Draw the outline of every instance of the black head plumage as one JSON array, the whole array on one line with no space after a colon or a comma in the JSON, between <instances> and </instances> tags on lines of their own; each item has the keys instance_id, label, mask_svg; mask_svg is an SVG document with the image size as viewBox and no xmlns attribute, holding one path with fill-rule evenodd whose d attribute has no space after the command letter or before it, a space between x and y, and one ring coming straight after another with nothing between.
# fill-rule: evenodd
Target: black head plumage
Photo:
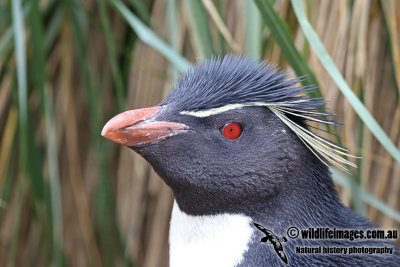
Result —
<instances>
[{"instance_id":1,"label":"black head plumage","mask_svg":"<svg viewBox=\"0 0 400 267\"><path fill-rule=\"evenodd\" d=\"M257 102L267 103L296 102L296 108L313 109L324 106L324 102L319 99L308 97L307 93L315 89L313 86L296 86L303 79L295 77L289 72L283 71L273 64L265 60L261 61L250 58L252 57L241 55L237 56L230 54L223 57L214 57L196 64L180 79L175 87L167 97L161 104L166 104L173 103L174 107L179 110L192 111L215 108L230 104L237 104Z\"/></svg>"}]
</instances>

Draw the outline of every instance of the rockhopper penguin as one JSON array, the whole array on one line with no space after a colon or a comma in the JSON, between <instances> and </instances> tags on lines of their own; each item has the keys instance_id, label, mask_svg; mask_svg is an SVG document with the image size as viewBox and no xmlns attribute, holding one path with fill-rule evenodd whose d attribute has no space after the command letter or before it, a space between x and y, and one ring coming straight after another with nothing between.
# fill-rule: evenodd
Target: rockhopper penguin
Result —
<instances>
[{"instance_id":1,"label":"rockhopper penguin","mask_svg":"<svg viewBox=\"0 0 400 267\"><path fill-rule=\"evenodd\" d=\"M357 230L378 229L371 222L344 206L338 198L328 167L332 165L340 168L350 163L341 156L347 155L344 149L314 133L306 122L336 124L331 119L331 114L319 111L324 104L323 100L306 96L313 87L301 87L297 85L301 80L265 61L254 60L246 56L227 55L223 57L215 57L197 64L182 77L171 92L158 106L127 111L112 118L103 128L102 135L110 140L129 147L144 157L172 190L175 198L170 227L170 266L400 266L400 254L394 244L390 240L341 238L333 239L308 239L293 235L287 230L317 228L336 230ZM304 247L313 248L342 248L342 252L312 251L305 251ZM386 254L377 254L375 248L386 248ZM352 247L360 248L353 253L349 254ZM260 227L266 229L263 234Z\"/></svg>"}]
</instances>

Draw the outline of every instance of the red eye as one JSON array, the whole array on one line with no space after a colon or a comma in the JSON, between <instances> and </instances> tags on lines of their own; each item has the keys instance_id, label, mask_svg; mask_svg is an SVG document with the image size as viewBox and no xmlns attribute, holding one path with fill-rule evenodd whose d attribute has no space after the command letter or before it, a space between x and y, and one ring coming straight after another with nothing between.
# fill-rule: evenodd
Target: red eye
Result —
<instances>
[{"instance_id":1,"label":"red eye","mask_svg":"<svg viewBox=\"0 0 400 267\"><path fill-rule=\"evenodd\" d=\"M241 126L237 123L228 123L222 128L221 133L228 139L232 140L237 139L240 135L242 131L242 130Z\"/></svg>"}]
</instances>

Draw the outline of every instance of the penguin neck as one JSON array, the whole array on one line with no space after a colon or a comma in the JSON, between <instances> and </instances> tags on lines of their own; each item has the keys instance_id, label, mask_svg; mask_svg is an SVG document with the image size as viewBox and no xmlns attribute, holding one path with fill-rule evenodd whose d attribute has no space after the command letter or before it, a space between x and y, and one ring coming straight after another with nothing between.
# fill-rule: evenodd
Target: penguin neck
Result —
<instances>
[{"instance_id":1,"label":"penguin neck","mask_svg":"<svg viewBox=\"0 0 400 267\"><path fill-rule=\"evenodd\" d=\"M189 215L197 216L227 214L238 214L250 217L253 221L267 223L273 225L291 224L302 225L308 228L310 223L314 225L320 225L329 224L329 220L333 220L326 214L331 214L335 210L339 214L344 207L339 200L331 177L327 167L320 162L317 164L310 165L307 170L302 169L301 171L294 172L287 179L288 182L286 188L280 188L272 194L260 194L256 196L240 199L236 201L220 195L207 195L207 192L200 192L184 188L175 188L174 193L177 203L182 211Z\"/></svg>"},{"instance_id":2,"label":"penguin neck","mask_svg":"<svg viewBox=\"0 0 400 267\"><path fill-rule=\"evenodd\" d=\"M270 227L279 226L279 228L286 228L292 226L307 228L313 226L324 226L331 225L333 220L337 222L344 219L342 214L348 214L343 210L347 209L339 200L334 184L327 167L321 163L314 165L306 172L294 173L295 177L289 178L292 182L289 186L277 194L272 196L266 196L254 205L249 206L247 213L256 222L261 222Z\"/></svg>"}]
</instances>

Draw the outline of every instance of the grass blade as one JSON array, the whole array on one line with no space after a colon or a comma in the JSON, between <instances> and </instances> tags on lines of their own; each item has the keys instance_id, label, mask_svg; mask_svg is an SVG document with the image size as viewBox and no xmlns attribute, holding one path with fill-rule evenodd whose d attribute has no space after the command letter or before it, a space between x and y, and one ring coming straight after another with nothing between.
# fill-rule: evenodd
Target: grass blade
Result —
<instances>
[{"instance_id":1,"label":"grass blade","mask_svg":"<svg viewBox=\"0 0 400 267\"><path fill-rule=\"evenodd\" d=\"M12 1L14 42L16 54L16 60L18 91L19 118L20 134L20 144L22 151L21 155L22 159L22 165L24 169L26 169L27 153L28 144L27 139L27 85L26 62L25 30L24 24L22 8L20 0Z\"/></svg>"},{"instance_id":2,"label":"grass blade","mask_svg":"<svg viewBox=\"0 0 400 267\"><path fill-rule=\"evenodd\" d=\"M177 51L178 51L178 31L177 33L178 26L180 22L179 20L178 13L177 1L175 0L167 0L167 17L168 33L168 37L170 45ZM176 68L173 68L172 71L171 75L171 79L174 83L178 78L179 74Z\"/></svg>"},{"instance_id":3,"label":"grass blade","mask_svg":"<svg viewBox=\"0 0 400 267\"><path fill-rule=\"evenodd\" d=\"M303 4L301 0L291 0L295 13L305 36L324 67L335 82L343 94L361 119L368 127L373 134L392 156L396 161L400 163L400 152L394 145L387 135L373 117L354 93L349 87L333 61L332 60L313 28L305 16Z\"/></svg>"},{"instance_id":4,"label":"grass blade","mask_svg":"<svg viewBox=\"0 0 400 267\"><path fill-rule=\"evenodd\" d=\"M245 3L245 51L249 53L253 57L257 58L261 57L262 43L262 22L260 13L255 4L253 0L247 0Z\"/></svg>"},{"instance_id":5,"label":"grass blade","mask_svg":"<svg viewBox=\"0 0 400 267\"><path fill-rule=\"evenodd\" d=\"M101 22L107 47L109 59L111 67L112 75L114 80L116 91L117 100L119 108L122 112L125 106L125 100L124 85L121 73L117 63L117 59L116 54L114 38L112 34L110 25L109 18L106 8L105 0L98 0L101 20Z\"/></svg>"},{"instance_id":6,"label":"grass blade","mask_svg":"<svg viewBox=\"0 0 400 267\"><path fill-rule=\"evenodd\" d=\"M197 53L200 57L211 57L214 53L213 43L212 40L207 17L202 6L200 1L184 0L184 4L186 11L188 15L189 24L194 41L196 47Z\"/></svg>"},{"instance_id":7,"label":"grass blade","mask_svg":"<svg viewBox=\"0 0 400 267\"><path fill-rule=\"evenodd\" d=\"M11 43L13 35L14 29L14 27L11 27L7 29L4 34L2 34L0 42L0 59L8 47ZM23 9L23 13L26 14L30 11L31 6L30 3L28 3L21 9Z\"/></svg>"},{"instance_id":8,"label":"grass blade","mask_svg":"<svg viewBox=\"0 0 400 267\"><path fill-rule=\"evenodd\" d=\"M58 266L62 266L63 236L62 211L62 207L59 170L58 161L57 145L56 132L54 118L54 112L52 108L51 97L48 96L48 93L45 89L46 65L45 41L42 24L42 17L39 8L39 4L38 0L33 0L31 11L29 15L33 53L33 60L36 66L32 71L36 87L40 92L42 96L42 104L44 112L44 116L46 132L47 165L49 170L50 198L47 202L51 207L51 212L48 216L52 218L48 223L51 224L48 230L53 232L51 235L53 239L53 259ZM41 174L36 181L44 178Z\"/></svg>"},{"instance_id":9,"label":"grass blade","mask_svg":"<svg viewBox=\"0 0 400 267\"><path fill-rule=\"evenodd\" d=\"M36 204L43 200L44 194L44 186L40 168L42 160L40 153L35 145L33 135L29 135L31 129L28 118L28 103L27 82L28 84L27 73L26 40L26 33L24 23L24 11L31 9L31 3L23 8L20 0L12 1L12 17L14 41L14 47L16 58L18 97L19 133L20 167L20 178L25 179L30 179L30 191Z\"/></svg>"},{"instance_id":10,"label":"grass blade","mask_svg":"<svg viewBox=\"0 0 400 267\"><path fill-rule=\"evenodd\" d=\"M14 266L18 248L21 217L22 213L23 201L26 189L26 179L29 175L28 170L28 160L29 146L28 142L27 101L27 86L26 63L25 31L22 7L20 0L12 1L12 20L13 26L14 44L16 55L17 81L18 89L18 104L19 128L20 167L16 190L17 196L17 200L14 225L13 228L13 236L8 261L8 266Z\"/></svg>"},{"instance_id":11,"label":"grass blade","mask_svg":"<svg viewBox=\"0 0 400 267\"><path fill-rule=\"evenodd\" d=\"M141 19L145 24L149 25L151 21L151 17L149 13L145 4L140 0L131 0L129 1Z\"/></svg>"},{"instance_id":12,"label":"grass blade","mask_svg":"<svg viewBox=\"0 0 400 267\"><path fill-rule=\"evenodd\" d=\"M14 44L16 56L17 82L18 90L18 104L19 126L19 137L20 159L20 168L16 191L17 193L17 204L13 232L13 239L11 245L9 257L8 266L14 266L17 252L23 203L23 199L26 191L26 179L28 175L28 161L29 145L28 141L27 102L27 85L26 62L25 32L22 6L20 0L12 1L12 20L13 26Z\"/></svg>"},{"instance_id":13,"label":"grass blade","mask_svg":"<svg viewBox=\"0 0 400 267\"><path fill-rule=\"evenodd\" d=\"M178 53L159 37L149 28L136 17L121 1L117 0L112 0L112 2L115 7L122 15L133 29L141 40L148 45L152 47L156 50L172 63L178 71L183 72L187 70L190 66L190 63L183 57Z\"/></svg>"},{"instance_id":14,"label":"grass blade","mask_svg":"<svg viewBox=\"0 0 400 267\"><path fill-rule=\"evenodd\" d=\"M382 201L376 198L372 195L356 184L356 182L352 176L348 175L347 174L345 179L344 174L339 172L333 168L330 168L332 175L333 180L342 186L346 188L351 188L355 186L357 188L356 191L358 191L361 199L372 206L378 209L382 212L386 214L394 219L399 222L400 222L400 213L392 208L390 207Z\"/></svg>"},{"instance_id":15,"label":"grass blade","mask_svg":"<svg viewBox=\"0 0 400 267\"><path fill-rule=\"evenodd\" d=\"M270 0L254 0L259 10L264 21L270 30L272 35L275 40L279 45L288 62L295 72L297 76L304 76L303 85L319 85L316 78L304 59L300 54L294 45L294 42L291 36L286 23L279 15L274 9L272 4ZM314 92L310 93L310 97L322 97L320 92L317 88Z\"/></svg>"},{"instance_id":16,"label":"grass blade","mask_svg":"<svg viewBox=\"0 0 400 267\"><path fill-rule=\"evenodd\" d=\"M49 172L50 194L53 226L54 252L55 261L58 266L62 266L63 236L63 227L62 206L60 182L59 168L58 163L57 140L53 106L49 92L43 87L43 100L45 108L46 131L47 141L47 156Z\"/></svg>"},{"instance_id":17,"label":"grass blade","mask_svg":"<svg viewBox=\"0 0 400 267\"><path fill-rule=\"evenodd\" d=\"M217 8L216 8L211 0L202 0L202 2L204 6L207 10L218 29L228 44L235 53L237 53L241 50L239 46L233 38L228 29L225 25L223 21L218 12Z\"/></svg>"}]
</instances>

